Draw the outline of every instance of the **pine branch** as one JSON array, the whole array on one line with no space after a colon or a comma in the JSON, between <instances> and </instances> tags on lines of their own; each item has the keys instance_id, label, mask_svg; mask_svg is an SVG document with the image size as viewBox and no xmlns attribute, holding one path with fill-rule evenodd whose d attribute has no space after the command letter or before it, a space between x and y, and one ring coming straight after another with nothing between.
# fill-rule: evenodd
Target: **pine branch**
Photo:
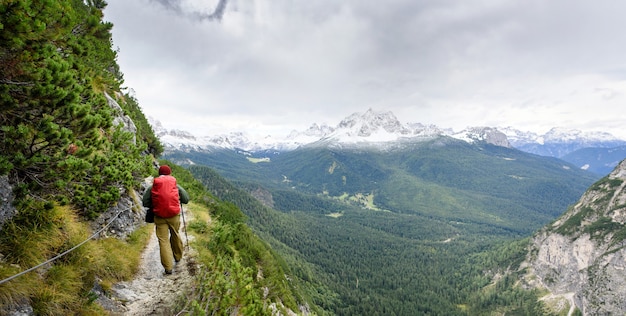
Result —
<instances>
[{"instance_id":1,"label":"pine branch","mask_svg":"<svg viewBox=\"0 0 626 316\"><path fill-rule=\"evenodd\" d=\"M35 83L31 82L24 82L14 81L7 79L0 79L0 83L2 84L18 86L35 86Z\"/></svg>"}]
</instances>

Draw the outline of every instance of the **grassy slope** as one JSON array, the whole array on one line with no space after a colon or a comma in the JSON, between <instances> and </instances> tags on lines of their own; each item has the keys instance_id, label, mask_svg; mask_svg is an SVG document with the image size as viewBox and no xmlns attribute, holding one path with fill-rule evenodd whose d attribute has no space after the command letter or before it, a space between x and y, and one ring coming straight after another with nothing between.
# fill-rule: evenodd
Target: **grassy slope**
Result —
<instances>
[{"instance_id":1,"label":"grassy slope","mask_svg":"<svg viewBox=\"0 0 626 316\"><path fill-rule=\"evenodd\" d=\"M105 314L103 310L93 302L94 296L90 293L96 277L104 290L108 290L113 283L131 278L138 268L141 252L149 238L151 231L146 225L137 230L125 240L119 240L115 238L105 238L91 241L53 262L47 268L27 273L0 286L0 305L6 306L26 300L30 302L35 314L47 315L74 314L94 315ZM75 211L67 207L55 206L45 210L38 210L38 216L46 216L46 226L33 221L35 217L30 214L21 213L4 226L0 234L0 243L3 253L10 254L0 265L0 278L4 278L43 262L59 253L66 251L86 239L92 234L87 223L80 220ZM28 227L29 223L36 225Z\"/></svg>"}]
</instances>

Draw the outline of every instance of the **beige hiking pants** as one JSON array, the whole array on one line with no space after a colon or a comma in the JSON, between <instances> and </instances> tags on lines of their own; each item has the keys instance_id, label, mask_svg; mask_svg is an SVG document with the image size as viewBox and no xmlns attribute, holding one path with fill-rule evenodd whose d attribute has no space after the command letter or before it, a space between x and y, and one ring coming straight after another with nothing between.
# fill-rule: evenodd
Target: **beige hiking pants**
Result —
<instances>
[{"instance_id":1,"label":"beige hiking pants","mask_svg":"<svg viewBox=\"0 0 626 316\"><path fill-rule=\"evenodd\" d=\"M180 221L180 215L169 218L162 218L156 215L154 221L156 228L156 235L159 243L161 263L166 270L172 270L174 265L174 260L179 261L182 259L183 253L183 242L179 235Z\"/></svg>"}]
</instances>

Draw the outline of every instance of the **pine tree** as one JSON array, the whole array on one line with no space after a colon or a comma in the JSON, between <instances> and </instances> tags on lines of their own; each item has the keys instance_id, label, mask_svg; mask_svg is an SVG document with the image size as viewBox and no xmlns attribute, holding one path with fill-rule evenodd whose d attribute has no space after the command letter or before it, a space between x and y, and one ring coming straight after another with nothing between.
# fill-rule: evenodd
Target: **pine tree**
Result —
<instances>
[{"instance_id":1,"label":"pine tree","mask_svg":"<svg viewBox=\"0 0 626 316\"><path fill-rule=\"evenodd\" d=\"M8 174L11 182L16 184L16 195L18 200L33 193L45 198L51 197L77 206L88 217L94 216L119 198L122 188L132 186L133 178L147 173L149 164L140 154L147 148L142 137L136 146L132 138L113 124L113 112L102 92L109 90L117 90L122 80L116 61L116 52L111 49L111 24L102 22L102 10L107 3L103 1L48 1L9 0L0 5L0 174ZM141 111L133 111L134 117L142 117ZM152 130L144 130L144 134L151 134ZM159 149L157 141L153 148Z\"/></svg>"}]
</instances>

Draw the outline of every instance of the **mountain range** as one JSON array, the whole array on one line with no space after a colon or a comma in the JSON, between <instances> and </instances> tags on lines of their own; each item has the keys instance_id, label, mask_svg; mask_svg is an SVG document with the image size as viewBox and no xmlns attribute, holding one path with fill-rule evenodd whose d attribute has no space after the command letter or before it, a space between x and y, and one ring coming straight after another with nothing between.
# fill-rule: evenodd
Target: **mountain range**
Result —
<instances>
[{"instance_id":1,"label":"mountain range","mask_svg":"<svg viewBox=\"0 0 626 316\"><path fill-rule=\"evenodd\" d=\"M384 149L400 145L405 142L427 140L441 136L445 136L469 142L484 142L499 146L518 149L533 154L558 158L571 163L580 168L601 175L607 175L626 155L626 141L605 132L584 132L580 130L556 127L541 135L533 132L523 131L510 127L470 127L459 131L430 124L414 123L403 123L391 112L378 112L370 109L363 113L355 113L348 116L335 126L314 123L304 131L293 131L285 136L275 136L269 135L261 136L240 132L207 136L197 136L183 130L167 130L159 121L149 118L155 132L167 150L194 150L199 151L234 150L259 158L269 152L284 152L307 146L372 147Z\"/></svg>"},{"instance_id":2,"label":"mountain range","mask_svg":"<svg viewBox=\"0 0 626 316\"><path fill-rule=\"evenodd\" d=\"M296 272L295 277L308 284L313 303L338 315L415 314L448 315L482 314L486 310L498 310L494 302L510 310L519 310L519 289L489 292L498 277L507 274L508 267L524 258L527 248L519 239L527 237L562 214L573 203L601 176L581 169L561 159L533 154L514 148L507 134L510 130L488 127L474 127L457 133L434 126L401 123L391 112L378 113L371 111L350 115L333 127L315 124L305 132L293 132L289 142L246 143L247 136L242 133L210 138L197 138L186 132L162 134L161 140L178 139L178 145L163 141L165 148L162 158L187 168L212 194L239 207L254 231L272 246ZM529 296L524 300L532 310L537 303L537 299ZM520 315L542 315L542 313L519 312ZM218 139L219 143L201 143L211 139ZM513 301L503 300L503 297L518 297Z\"/></svg>"}]
</instances>

